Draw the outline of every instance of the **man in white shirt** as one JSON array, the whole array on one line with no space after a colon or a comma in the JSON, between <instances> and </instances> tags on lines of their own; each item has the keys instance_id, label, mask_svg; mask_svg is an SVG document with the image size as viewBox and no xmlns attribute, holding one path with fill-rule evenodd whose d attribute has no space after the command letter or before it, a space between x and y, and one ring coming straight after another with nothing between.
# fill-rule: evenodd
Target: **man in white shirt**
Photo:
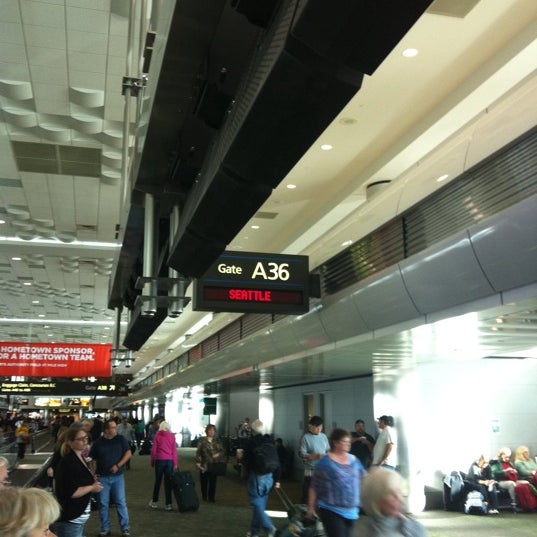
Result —
<instances>
[{"instance_id":1,"label":"man in white shirt","mask_svg":"<svg viewBox=\"0 0 537 537\"><path fill-rule=\"evenodd\" d=\"M373 457L372 466L382 466L390 469L394 469L398 466L397 451L397 434L393 427L394 421L392 416L382 415L378 420L378 425L380 432L377 438L373 451Z\"/></svg>"}]
</instances>

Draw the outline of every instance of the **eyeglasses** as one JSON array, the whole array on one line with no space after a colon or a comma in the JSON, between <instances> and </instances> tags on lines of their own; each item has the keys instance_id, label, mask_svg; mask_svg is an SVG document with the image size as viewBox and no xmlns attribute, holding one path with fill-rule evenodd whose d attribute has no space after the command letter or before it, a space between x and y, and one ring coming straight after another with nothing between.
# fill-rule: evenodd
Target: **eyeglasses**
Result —
<instances>
[{"instance_id":1,"label":"eyeglasses","mask_svg":"<svg viewBox=\"0 0 537 537\"><path fill-rule=\"evenodd\" d=\"M80 437L73 439L76 441L88 441L89 437L87 436L82 436L84 437Z\"/></svg>"}]
</instances>

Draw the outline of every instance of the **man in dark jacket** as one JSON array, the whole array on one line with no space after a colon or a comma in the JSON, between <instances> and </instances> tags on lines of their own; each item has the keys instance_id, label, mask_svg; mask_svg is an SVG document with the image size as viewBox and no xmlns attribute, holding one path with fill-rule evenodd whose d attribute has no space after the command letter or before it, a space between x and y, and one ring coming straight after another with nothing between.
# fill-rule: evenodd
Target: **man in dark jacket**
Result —
<instances>
[{"instance_id":1,"label":"man in dark jacket","mask_svg":"<svg viewBox=\"0 0 537 537\"><path fill-rule=\"evenodd\" d=\"M249 438L245 444L242 461L249 473L247 486L250 502L253 508L253 515L247 537L258 537L262 529L268 537L274 537L276 530L266 512L266 506L271 489L280 487L280 475L281 471L276 446L268 434L264 434L264 424L258 419L253 422L251 427L253 435Z\"/></svg>"}]
</instances>

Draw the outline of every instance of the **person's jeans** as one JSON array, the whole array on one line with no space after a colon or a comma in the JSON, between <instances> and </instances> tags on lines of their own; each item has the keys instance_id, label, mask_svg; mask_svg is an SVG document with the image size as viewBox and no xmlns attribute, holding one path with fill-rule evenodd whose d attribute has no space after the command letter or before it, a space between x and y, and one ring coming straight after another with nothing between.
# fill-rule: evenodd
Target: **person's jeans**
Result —
<instances>
[{"instance_id":1,"label":"person's jeans","mask_svg":"<svg viewBox=\"0 0 537 537\"><path fill-rule=\"evenodd\" d=\"M155 460L155 480L152 501L156 503L158 499L163 476L164 480L165 502L167 506L172 504L172 484L173 462L172 460Z\"/></svg>"},{"instance_id":2,"label":"person's jeans","mask_svg":"<svg viewBox=\"0 0 537 537\"><path fill-rule=\"evenodd\" d=\"M202 494L202 499L210 501L215 501L215 495L216 487L217 475L211 472L206 471L204 472L200 471L200 486Z\"/></svg>"},{"instance_id":3,"label":"person's jeans","mask_svg":"<svg viewBox=\"0 0 537 537\"><path fill-rule=\"evenodd\" d=\"M354 521L350 519L346 519L327 509L319 508L318 513L326 533L327 537L351 537Z\"/></svg>"},{"instance_id":4,"label":"person's jeans","mask_svg":"<svg viewBox=\"0 0 537 537\"><path fill-rule=\"evenodd\" d=\"M129 517L126 503L124 475L120 474L118 475L99 476L99 482L104 486L99 495L99 510L101 527L101 531L106 532L110 531L110 521L109 508L110 498L111 496L115 504L121 532L129 530Z\"/></svg>"},{"instance_id":5,"label":"person's jeans","mask_svg":"<svg viewBox=\"0 0 537 537\"><path fill-rule=\"evenodd\" d=\"M52 531L59 537L84 537L84 530L85 524L78 524L67 521L56 521L52 526Z\"/></svg>"},{"instance_id":6,"label":"person's jeans","mask_svg":"<svg viewBox=\"0 0 537 537\"><path fill-rule=\"evenodd\" d=\"M250 531L251 535L259 535L261 529L265 530L266 534L272 533L275 529L270 518L266 514L266 507L270 491L273 486L273 474L257 475L253 472L249 474L247 487L250 503L253 508L253 514L250 526Z\"/></svg>"}]
</instances>

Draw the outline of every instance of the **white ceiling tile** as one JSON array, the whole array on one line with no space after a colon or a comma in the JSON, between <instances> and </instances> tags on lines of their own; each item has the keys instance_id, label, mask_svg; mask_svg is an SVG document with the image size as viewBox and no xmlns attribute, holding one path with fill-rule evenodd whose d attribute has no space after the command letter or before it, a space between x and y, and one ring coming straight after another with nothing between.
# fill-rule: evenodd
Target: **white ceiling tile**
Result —
<instances>
[{"instance_id":1,"label":"white ceiling tile","mask_svg":"<svg viewBox=\"0 0 537 537\"><path fill-rule=\"evenodd\" d=\"M118 56L125 59L127 54L127 38L123 36L119 36L111 35L109 39L109 45L108 52L111 57ZM137 57L137 51L134 52L133 57Z\"/></svg>"},{"instance_id":2,"label":"white ceiling tile","mask_svg":"<svg viewBox=\"0 0 537 537\"><path fill-rule=\"evenodd\" d=\"M68 54L69 64L69 68L74 70L83 71L102 73L106 72L106 55L90 54L81 52L69 51Z\"/></svg>"},{"instance_id":3,"label":"white ceiling tile","mask_svg":"<svg viewBox=\"0 0 537 537\"><path fill-rule=\"evenodd\" d=\"M111 35L127 37L128 35L128 18L119 16L115 14L111 14L110 23L110 33Z\"/></svg>"},{"instance_id":4,"label":"white ceiling tile","mask_svg":"<svg viewBox=\"0 0 537 537\"><path fill-rule=\"evenodd\" d=\"M46 100L49 101L57 101L63 103L68 101L68 90L66 86L64 86L55 84L33 83L34 98L38 101Z\"/></svg>"},{"instance_id":5,"label":"white ceiling tile","mask_svg":"<svg viewBox=\"0 0 537 537\"><path fill-rule=\"evenodd\" d=\"M66 4L73 7L77 7L104 11L110 11L110 0L67 0Z\"/></svg>"},{"instance_id":6,"label":"white ceiling tile","mask_svg":"<svg viewBox=\"0 0 537 537\"><path fill-rule=\"evenodd\" d=\"M47 179L47 175L37 173L21 172L21 183L23 184L26 194L28 208L32 219L52 219L52 213L50 205L50 198Z\"/></svg>"},{"instance_id":7,"label":"white ceiling tile","mask_svg":"<svg viewBox=\"0 0 537 537\"><path fill-rule=\"evenodd\" d=\"M26 199L24 191L22 187L0 187L0 198L4 205L26 205Z\"/></svg>"},{"instance_id":8,"label":"white ceiling tile","mask_svg":"<svg viewBox=\"0 0 537 537\"><path fill-rule=\"evenodd\" d=\"M30 81L30 76L27 65L26 60L22 63L12 63L0 62L0 78L7 80L26 81Z\"/></svg>"},{"instance_id":9,"label":"white ceiling tile","mask_svg":"<svg viewBox=\"0 0 537 537\"><path fill-rule=\"evenodd\" d=\"M125 99L125 97L119 94L110 95L108 92L105 101L105 109L104 116L106 120L123 121L123 114Z\"/></svg>"},{"instance_id":10,"label":"white ceiling tile","mask_svg":"<svg viewBox=\"0 0 537 537\"><path fill-rule=\"evenodd\" d=\"M80 88L100 90L105 90L105 74L102 72L97 72L79 71L75 69L71 69L69 75L69 80L71 87Z\"/></svg>"},{"instance_id":11,"label":"white ceiling tile","mask_svg":"<svg viewBox=\"0 0 537 537\"><path fill-rule=\"evenodd\" d=\"M116 226L119 222L119 215L121 192L122 187L102 184L100 189L99 198L99 224L97 232L97 240L105 241L109 242L115 240Z\"/></svg>"},{"instance_id":12,"label":"white ceiling tile","mask_svg":"<svg viewBox=\"0 0 537 537\"><path fill-rule=\"evenodd\" d=\"M106 54L108 46L108 34L84 32L69 30L68 33L68 51L80 51L95 54Z\"/></svg>"},{"instance_id":13,"label":"white ceiling tile","mask_svg":"<svg viewBox=\"0 0 537 537\"><path fill-rule=\"evenodd\" d=\"M2 58L4 62L9 63L26 63L26 51L23 45L8 43L3 43L1 48L2 50Z\"/></svg>"},{"instance_id":14,"label":"white ceiling tile","mask_svg":"<svg viewBox=\"0 0 537 537\"><path fill-rule=\"evenodd\" d=\"M70 30L86 31L90 28L95 32L108 34L109 28L109 22L110 14L107 12L99 11L92 9L87 9L72 7L66 7L67 19L67 28Z\"/></svg>"},{"instance_id":15,"label":"white ceiling tile","mask_svg":"<svg viewBox=\"0 0 537 537\"><path fill-rule=\"evenodd\" d=\"M25 38L27 46L36 47L43 47L65 49L66 47L66 35L64 27L52 28L47 26L35 25L25 25Z\"/></svg>"},{"instance_id":16,"label":"white ceiling tile","mask_svg":"<svg viewBox=\"0 0 537 537\"><path fill-rule=\"evenodd\" d=\"M56 229L64 231L76 231L75 216L75 206L74 195L73 178L70 176L52 175L50 173L47 177L51 210Z\"/></svg>"},{"instance_id":17,"label":"white ceiling tile","mask_svg":"<svg viewBox=\"0 0 537 537\"><path fill-rule=\"evenodd\" d=\"M66 64L65 66L57 67L38 65L31 65L30 68L31 78L33 83L58 84L68 85L68 78Z\"/></svg>"},{"instance_id":18,"label":"white ceiling tile","mask_svg":"<svg viewBox=\"0 0 537 537\"><path fill-rule=\"evenodd\" d=\"M14 22L8 22L0 21L0 43L24 44L24 38L22 28L22 24Z\"/></svg>"},{"instance_id":19,"label":"white ceiling tile","mask_svg":"<svg viewBox=\"0 0 537 537\"><path fill-rule=\"evenodd\" d=\"M28 60L31 66L32 65L50 66L56 68L65 66L67 61L65 50L56 48L38 47L27 47Z\"/></svg>"},{"instance_id":20,"label":"white ceiling tile","mask_svg":"<svg viewBox=\"0 0 537 537\"><path fill-rule=\"evenodd\" d=\"M6 22L10 22L21 23L20 14L18 3L16 0L11 0L9 1L2 1L1 9L0 12L2 20Z\"/></svg>"},{"instance_id":21,"label":"white ceiling tile","mask_svg":"<svg viewBox=\"0 0 537 537\"><path fill-rule=\"evenodd\" d=\"M36 109L38 113L50 114L54 114L62 116L70 116L70 108L69 103L67 99L61 100L52 100L44 98L36 97L35 99Z\"/></svg>"},{"instance_id":22,"label":"white ceiling tile","mask_svg":"<svg viewBox=\"0 0 537 537\"><path fill-rule=\"evenodd\" d=\"M76 222L78 226L97 226L100 182L98 178L76 177L74 179Z\"/></svg>"},{"instance_id":23,"label":"white ceiling tile","mask_svg":"<svg viewBox=\"0 0 537 537\"><path fill-rule=\"evenodd\" d=\"M58 5L46 3L42 3L29 0L21 0L22 19L25 25L40 25L58 28L65 28L65 13L63 5Z\"/></svg>"}]
</instances>

